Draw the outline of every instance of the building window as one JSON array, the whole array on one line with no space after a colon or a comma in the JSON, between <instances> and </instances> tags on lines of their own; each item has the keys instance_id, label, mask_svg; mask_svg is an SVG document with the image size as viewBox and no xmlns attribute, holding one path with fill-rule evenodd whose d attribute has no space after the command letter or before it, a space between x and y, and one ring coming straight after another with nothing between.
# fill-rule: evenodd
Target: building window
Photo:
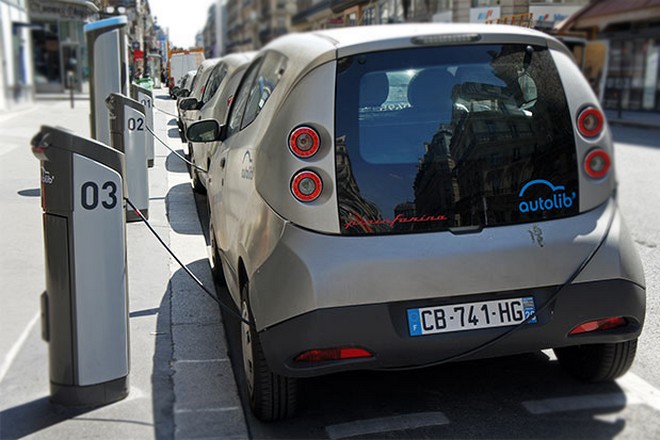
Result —
<instances>
[{"instance_id":1,"label":"building window","mask_svg":"<svg viewBox=\"0 0 660 440\"><path fill-rule=\"evenodd\" d=\"M658 71L658 56L660 52L660 47L655 46L653 39L639 39L614 40L610 41L610 55L609 66L604 95L604 106L611 109L640 110L649 110L660 109L660 93L657 89Z\"/></svg>"},{"instance_id":2,"label":"building window","mask_svg":"<svg viewBox=\"0 0 660 440\"><path fill-rule=\"evenodd\" d=\"M362 23L364 25L371 25L375 24L376 20L375 7L368 7L363 10Z\"/></svg>"},{"instance_id":3,"label":"building window","mask_svg":"<svg viewBox=\"0 0 660 440\"><path fill-rule=\"evenodd\" d=\"M499 4L499 0L472 0L472 7L481 7L496 6Z\"/></svg>"},{"instance_id":4,"label":"building window","mask_svg":"<svg viewBox=\"0 0 660 440\"><path fill-rule=\"evenodd\" d=\"M437 5L437 12L448 11L452 11L453 9L453 0L438 0Z\"/></svg>"},{"instance_id":5,"label":"building window","mask_svg":"<svg viewBox=\"0 0 660 440\"><path fill-rule=\"evenodd\" d=\"M43 83L61 83L60 66L60 53L59 28L57 22L45 22L41 24L41 29L37 29L33 30L33 47L35 67L36 81Z\"/></svg>"}]
</instances>

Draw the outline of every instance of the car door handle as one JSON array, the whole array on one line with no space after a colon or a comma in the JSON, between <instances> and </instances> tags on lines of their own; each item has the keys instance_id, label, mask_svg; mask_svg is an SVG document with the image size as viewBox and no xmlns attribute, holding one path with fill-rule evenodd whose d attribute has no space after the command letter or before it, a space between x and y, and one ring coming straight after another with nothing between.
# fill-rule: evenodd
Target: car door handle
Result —
<instances>
[{"instance_id":1,"label":"car door handle","mask_svg":"<svg viewBox=\"0 0 660 440\"><path fill-rule=\"evenodd\" d=\"M220 163L220 167L223 168L225 167L226 162L225 158L221 158Z\"/></svg>"}]
</instances>

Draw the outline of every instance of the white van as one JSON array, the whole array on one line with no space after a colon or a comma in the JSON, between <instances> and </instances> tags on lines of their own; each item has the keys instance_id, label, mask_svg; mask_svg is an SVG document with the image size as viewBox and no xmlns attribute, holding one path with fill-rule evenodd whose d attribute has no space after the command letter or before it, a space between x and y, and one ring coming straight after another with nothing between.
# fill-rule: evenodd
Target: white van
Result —
<instances>
[{"instance_id":1,"label":"white van","mask_svg":"<svg viewBox=\"0 0 660 440\"><path fill-rule=\"evenodd\" d=\"M205 59L203 51L191 51L177 52L172 54L169 61L170 65L170 74L168 84L170 98L175 99L174 89L177 85L182 77L188 72L192 70L196 71L201 64Z\"/></svg>"}]
</instances>

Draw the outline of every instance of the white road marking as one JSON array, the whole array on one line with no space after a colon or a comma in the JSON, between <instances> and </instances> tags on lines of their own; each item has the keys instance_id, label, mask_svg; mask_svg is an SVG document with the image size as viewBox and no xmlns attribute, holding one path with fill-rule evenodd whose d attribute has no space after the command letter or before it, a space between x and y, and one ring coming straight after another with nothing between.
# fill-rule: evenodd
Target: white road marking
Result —
<instances>
[{"instance_id":1,"label":"white road marking","mask_svg":"<svg viewBox=\"0 0 660 440\"><path fill-rule=\"evenodd\" d=\"M40 318L40 312L38 312L32 319L5 356L1 365L0 366L0 383L2 381L9 370L12 364L26 340L32 330Z\"/></svg>"},{"instance_id":2,"label":"white road marking","mask_svg":"<svg viewBox=\"0 0 660 440\"><path fill-rule=\"evenodd\" d=\"M532 414L547 414L551 413L594 409L624 407L628 405L645 404L660 412L660 391L644 380L632 373L629 373L617 380L617 384L622 388L623 393L617 393L582 395L566 397L525 401L521 404Z\"/></svg>"},{"instance_id":3,"label":"white road marking","mask_svg":"<svg viewBox=\"0 0 660 440\"><path fill-rule=\"evenodd\" d=\"M233 406L235 407L222 407L210 408L188 409L174 409L174 413L178 414L195 413L221 412L237 411L242 409L239 407Z\"/></svg>"},{"instance_id":4,"label":"white road marking","mask_svg":"<svg viewBox=\"0 0 660 440\"><path fill-rule=\"evenodd\" d=\"M660 390L659 390L633 373L628 373L616 381L625 391L627 396L634 396L639 399L645 404L659 411L660 411Z\"/></svg>"},{"instance_id":5,"label":"white road marking","mask_svg":"<svg viewBox=\"0 0 660 440\"><path fill-rule=\"evenodd\" d=\"M331 440L351 437L360 435L375 434L393 431L397 431L415 429L423 427L445 425L450 423L447 417L441 412L424 412L395 416L362 420L326 426L326 432Z\"/></svg>"},{"instance_id":6,"label":"white road marking","mask_svg":"<svg viewBox=\"0 0 660 440\"><path fill-rule=\"evenodd\" d=\"M174 364L188 364L207 363L212 363L227 362L230 360L226 358L222 358L220 359L209 359L205 360L183 359L174 361Z\"/></svg>"},{"instance_id":7,"label":"white road marking","mask_svg":"<svg viewBox=\"0 0 660 440\"><path fill-rule=\"evenodd\" d=\"M567 397L536 400L522 402L523 406L532 414L536 415L563 412L605 408L623 407L627 404L636 403L641 403L641 401L631 402L630 398L622 393L610 393L608 394L601 394L583 395Z\"/></svg>"}]
</instances>

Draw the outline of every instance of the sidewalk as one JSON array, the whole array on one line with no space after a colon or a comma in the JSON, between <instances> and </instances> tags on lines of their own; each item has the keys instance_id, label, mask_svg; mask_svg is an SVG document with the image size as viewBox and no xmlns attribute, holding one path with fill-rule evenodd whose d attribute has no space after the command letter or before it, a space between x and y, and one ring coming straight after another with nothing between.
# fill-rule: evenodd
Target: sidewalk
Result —
<instances>
[{"instance_id":1,"label":"sidewalk","mask_svg":"<svg viewBox=\"0 0 660 440\"><path fill-rule=\"evenodd\" d=\"M11 143L0 146L0 205L3 213L0 217L1 238L0 277L5 288L2 294L3 306L0 312L0 438L45 438L50 439L91 438L113 439L190 438L249 438L231 367L220 311L216 303L207 297L167 253L140 221L126 226L129 291L130 359L129 396L120 402L97 408L69 409L49 404L48 346L41 338L38 297L44 288L44 262L40 204L38 194L39 180L38 163L29 150L29 141L42 124L63 126L85 136L89 135L89 100L75 100L75 109L70 109L68 98L64 99L40 99L19 114L0 117L0 135ZM200 223L186 166L157 141L155 166L149 170L150 190L149 222L184 263L213 291L214 287L208 262L207 245ZM156 110L154 116L155 132L175 150L183 150L183 145L172 129L172 117ZM174 113L174 101L156 98L155 106Z\"/></svg>"}]
</instances>

